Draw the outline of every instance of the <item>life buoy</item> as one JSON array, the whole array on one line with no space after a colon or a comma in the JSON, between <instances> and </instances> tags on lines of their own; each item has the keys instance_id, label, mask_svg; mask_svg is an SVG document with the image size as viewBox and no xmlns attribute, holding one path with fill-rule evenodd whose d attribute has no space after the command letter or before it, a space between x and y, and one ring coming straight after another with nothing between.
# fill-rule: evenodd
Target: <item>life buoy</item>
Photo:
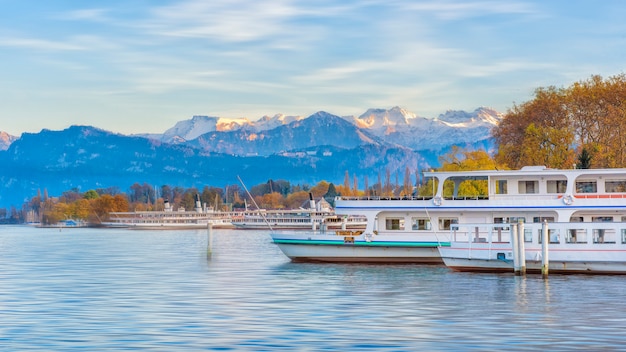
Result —
<instances>
[{"instance_id":1,"label":"life buoy","mask_svg":"<svg viewBox=\"0 0 626 352\"><path fill-rule=\"evenodd\" d=\"M563 201L565 203L563 204L570 205L573 203L573 198L572 196L568 194L563 197Z\"/></svg>"},{"instance_id":2,"label":"life buoy","mask_svg":"<svg viewBox=\"0 0 626 352\"><path fill-rule=\"evenodd\" d=\"M437 196L433 198L433 204L437 206L440 206L442 203L442 198L438 196Z\"/></svg>"}]
</instances>

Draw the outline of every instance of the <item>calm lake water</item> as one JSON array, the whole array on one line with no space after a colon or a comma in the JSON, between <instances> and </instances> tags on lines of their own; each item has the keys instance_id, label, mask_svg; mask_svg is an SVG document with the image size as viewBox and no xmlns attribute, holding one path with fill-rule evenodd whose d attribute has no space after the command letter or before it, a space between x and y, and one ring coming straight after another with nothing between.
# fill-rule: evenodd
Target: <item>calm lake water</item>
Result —
<instances>
[{"instance_id":1,"label":"calm lake water","mask_svg":"<svg viewBox=\"0 0 626 352\"><path fill-rule=\"evenodd\" d=\"M213 230L212 256L207 255L207 231L143 231L100 229L43 229L24 227L0 227L0 351L126 350L199 351L205 350L240 351L308 350L312 351L565 350L626 350L626 276L553 276L544 281L540 276L516 277L512 275L454 273L442 266L291 263L271 241L266 231Z\"/></svg>"}]
</instances>

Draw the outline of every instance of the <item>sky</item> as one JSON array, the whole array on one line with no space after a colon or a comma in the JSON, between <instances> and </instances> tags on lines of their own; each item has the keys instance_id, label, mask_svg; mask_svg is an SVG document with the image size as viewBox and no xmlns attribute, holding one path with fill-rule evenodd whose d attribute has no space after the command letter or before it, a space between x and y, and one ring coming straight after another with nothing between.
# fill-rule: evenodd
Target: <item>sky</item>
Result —
<instances>
[{"instance_id":1,"label":"sky","mask_svg":"<svg viewBox=\"0 0 626 352\"><path fill-rule=\"evenodd\" d=\"M191 0L177 1L155 0L49 0L0 0L0 130L16 136L45 129L61 130L73 125L90 125L118 133L162 133L177 122L199 115L256 120L265 115L281 114L307 116L322 110L339 116L363 114L367 109L401 107L422 117L436 117L448 110L472 111L482 105L504 113L514 105L532 99L535 88L551 86L564 87L597 74L606 77L624 73L626 58L626 6L622 0L584 1L511 1L327 0L310 1L288 0Z\"/></svg>"}]
</instances>

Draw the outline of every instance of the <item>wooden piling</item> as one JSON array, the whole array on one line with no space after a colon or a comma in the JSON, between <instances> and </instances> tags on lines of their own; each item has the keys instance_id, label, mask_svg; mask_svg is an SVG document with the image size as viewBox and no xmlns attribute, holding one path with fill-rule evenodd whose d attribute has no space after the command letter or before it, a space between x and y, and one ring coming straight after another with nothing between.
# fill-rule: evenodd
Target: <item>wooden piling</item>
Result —
<instances>
[{"instance_id":1,"label":"wooden piling","mask_svg":"<svg viewBox=\"0 0 626 352\"><path fill-rule=\"evenodd\" d=\"M518 222L518 236L519 244L518 248L519 252L520 272L520 275L525 275L526 273L526 268L525 245L525 233L524 222L520 219Z\"/></svg>"},{"instance_id":2,"label":"wooden piling","mask_svg":"<svg viewBox=\"0 0 626 352\"><path fill-rule=\"evenodd\" d=\"M515 224L511 224L510 228L512 249L514 269L514 273L516 276L520 275L520 268L519 253L518 246L519 248L518 231L518 226Z\"/></svg>"},{"instance_id":3,"label":"wooden piling","mask_svg":"<svg viewBox=\"0 0 626 352\"><path fill-rule=\"evenodd\" d=\"M550 240L549 235L548 224L545 219L542 225L542 277L547 279L549 272L549 253L548 248Z\"/></svg>"},{"instance_id":4,"label":"wooden piling","mask_svg":"<svg viewBox=\"0 0 626 352\"><path fill-rule=\"evenodd\" d=\"M210 257L212 254L212 248L213 236L213 232L212 223L209 222L207 225L207 238L208 236L207 244L208 242L207 248L207 252Z\"/></svg>"}]
</instances>

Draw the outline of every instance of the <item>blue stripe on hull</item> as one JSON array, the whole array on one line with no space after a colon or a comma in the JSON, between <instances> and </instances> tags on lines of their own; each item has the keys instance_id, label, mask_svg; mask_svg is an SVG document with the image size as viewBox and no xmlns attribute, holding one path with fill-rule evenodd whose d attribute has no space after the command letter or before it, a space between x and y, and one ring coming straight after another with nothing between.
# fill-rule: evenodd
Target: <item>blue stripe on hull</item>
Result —
<instances>
[{"instance_id":1,"label":"blue stripe on hull","mask_svg":"<svg viewBox=\"0 0 626 352\"><path fill-rule=\"evenodd\" d=\"M346 243L342 240L303 240L281 239L273 239L274 243L279 244L295 244L318 245L331 245L335 246L339 245L344 246L358 246L381 247L438 247L440 246L447 247L451 246L449 242L417 242L409 241L405 242L393 241L374 241L370 242L360 241L352 243Z\"/></svg>"}]
</instances>

